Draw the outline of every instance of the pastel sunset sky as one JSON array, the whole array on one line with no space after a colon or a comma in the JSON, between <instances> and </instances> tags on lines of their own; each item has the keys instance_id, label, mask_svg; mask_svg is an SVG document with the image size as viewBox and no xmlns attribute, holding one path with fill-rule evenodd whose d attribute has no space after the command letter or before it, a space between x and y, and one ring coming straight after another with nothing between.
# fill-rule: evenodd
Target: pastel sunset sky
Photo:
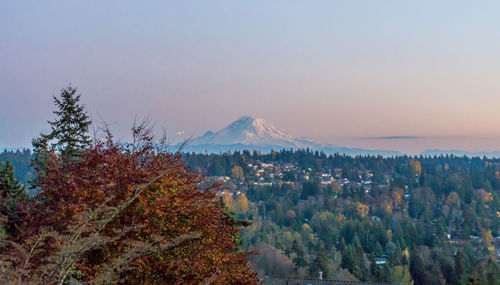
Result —
<instances>
[{"instance_id":1,"label":"pastel sunset sky","mask_svg":"<svg viewBox=\"0 0 500 285\"><path fill-rule=\"evenodd\" d=\"M260 117L293 134L320 141L358 147L394 149L411 152L431 148L461 148L467 150L500 150L500 1L179 1L139 1L95 1L0 1L0 147L29 146L32 138L48 127L46 121L52 118L52 96L70 83L78 88L93 119L110 121L117 135L126 139L129 128L135 117L149 115L158 127L164 127L174 139L180 129L190 136L200 135L207 130L218 130L244 114ZM366 138L387 136L418 136L421 142L411 141Z\"/></svg>"}]
</instances>

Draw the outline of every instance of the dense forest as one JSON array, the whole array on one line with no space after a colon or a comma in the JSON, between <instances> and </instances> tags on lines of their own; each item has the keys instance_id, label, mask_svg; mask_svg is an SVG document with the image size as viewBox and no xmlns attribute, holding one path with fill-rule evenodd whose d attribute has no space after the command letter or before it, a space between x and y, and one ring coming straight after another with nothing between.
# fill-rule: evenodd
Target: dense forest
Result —
<instances>
[{"instance_id":1,"label":"dense forest","mask_svg":"<svg viewBox=\"0 0 500 285\"><path fill-rule=\"evenodd\" d=\"M320 270L325 278L349 280L385 281L410 284L500 284L500 273L498 262L500 242L500 159L493 159L446 156L424 157L403 156L391 158L368 156L351 157L342 155L327 156L321 152L282 150L266 154L248 151L218 154L184 154L188 166L215 181L222 181L224 189L221 195L230 209L236 212L238 218L253 222L241 235L244 248L261 251L261 255L251 259L255 269L262 275L315 277Z\"/></svg>"},{"instance_id":2,"label":"dense forest","mask_svg":"<svg viewBox=\"0 0 500 285\"><path fill-rule=\"evenodd\" d=\"M424 157L402 157L387 158L368 156L351 157L342 155L331 156L307 150L282 150L266 154L251 151L217 154L184 154L183 159L190 168L206 177L201 187L223 183L218 194L238 220L251 222L240 235L241 248L260 253L249 257L253 267L261 276L314 277L321 271L326 279L381 281L409 284L498 284L500 277L498 262L500 243L500 159L495 159L446 156ZM31 153L27 151L2 152L2 159L13 162L18 177L25 177L30 174L29 161Z\"/></svg>"}]
</instances>

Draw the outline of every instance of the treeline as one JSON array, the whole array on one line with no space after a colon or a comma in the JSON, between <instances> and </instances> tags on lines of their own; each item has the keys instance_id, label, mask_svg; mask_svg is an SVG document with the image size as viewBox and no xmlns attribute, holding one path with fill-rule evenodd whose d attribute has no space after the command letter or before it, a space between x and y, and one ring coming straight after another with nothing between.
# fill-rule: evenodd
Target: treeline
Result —
<instances>
[{"instance_id":1,"label":"treeline","mask_svg":"<svg viewBox=\"0 0 500 285\"><path fill-rule=\"evenodd\" d=\"M12 165L15 170L15 178L25 184L31 180L33 176L33 172L30 166L30 162L32 158L32 154L29 149L17 150L6 150L6 149L2 151L4 152L0 152L0 162L8 162Z\"/></svg>"},{"instance_id":2,"label":"treeline","mask_svg":"<svg viewBox=\"0 0 500 285\"><path fill-rule=\"evenodd\" d=\"M498 263L498 236L500 232L500 160L449 156L415 157L403 156L391 158L368 156L351 157L342 155L327 156L323 152L282 150L268 154L247 151L221 154L184 154L189 167L209 176L227 176L232 178L223 185L227 190L223 195L227 201L248 200L245 212L240 205L231 207L240 218L254 221L241 235L245 248L261 250L262 255L251 259L261 275L316 277L320 270L326 278L393 282L410 284L499 284L500 274ZM324 182L329 175L336 178ZM235 169L241 169L242 173L236 175Z\"/></svg>"}]
</instances>

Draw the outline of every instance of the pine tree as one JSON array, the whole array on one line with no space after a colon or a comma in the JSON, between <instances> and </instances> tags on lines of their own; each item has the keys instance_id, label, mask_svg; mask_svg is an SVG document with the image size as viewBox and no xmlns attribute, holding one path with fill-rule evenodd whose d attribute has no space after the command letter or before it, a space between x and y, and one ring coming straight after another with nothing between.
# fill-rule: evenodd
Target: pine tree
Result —
<instances>
[{"instance_id":1,"label":"pine tree","mask_svg":"<svg viewBox=\"0 0 500 285\"><path fill-rule=\"evenodd\" d=\"M376 270L377 268L375 256L373 253L371 253L369 258L370 264L370 271L371 273L375 278L376 274Z\"/></svg>"},{"instance_id":2,"label":"pine tree","mask_svg":"<svg viewBox=\"0 0 500 285\"><path fill-rule=\"evenodd\" d=\"M50 145L53 150L57 152L65 159L77 159L83 150L88 147L91 141L88 132L91 122L85 111L85 106L80 103L80 95L77 95L77 89L69 86L61 90L60 98L55 96L53 97L57 110L52 112L58 117L53 121L48 121L51 127L51 132L48 134L41 134L40 138L33 140L33 147L36 152Z\"/></svg>"},{"instance_id":3,"label":"pine tree","mask_svg":"<svg viewBox=\"0 0 500 285\"><path fill-rule=\"evenodd\" d=\"M466 273L465 257L461 250L459 250L456 255L455 258L455 270L457 275L457 279L460 280L464 274L465 273Z\"/></svg>"},{"instance_id":4,"label":"pine tree","mask_svg":"<svg viewBox=\"0 0 500 285\"><path fill-rule=\"evenodd\" d=\"M410 257L410 272L413 279L415 285L421 285L432 284L432 283L428 277L428 272L426 271L425 264L421 257L420 257L415 249L414 248L413 252Z\"/></svg>"},{"instance_id":5,"label":"pine tree","mask_svg":"<svg viewBox=\"0 0 500 285\"><path fill-rule=\"evenodd\" d=\"M33 152L33 157L31 164L38 175L30 181L30 188L34 189L38 187L39 178L45 176L47 166L46 163L49 159L50 154L54 151L60 155L65 162L73 161L78 159L81 155L83 150L89 147L91 141L88 132L91 122L85 111L85 106L80 104L80 95L76 95L77 89L69 86L61 90L60 98L53 96L54 102L58 110L52 112L58 117L53 121L48 121L51 127L51 132L47 134L41 133L39 137L32 140Z\"/></svg>"},{"instance_id":6,"label":"pine tree","mask_svg":"<svg viewBox=\"0 0 500 285\"><path fill-rule=\"evenodd\" d=\"M0 164L0 196L1 202L0 207L2 214L9 216L15 208L18 202L23 199L27 197L24 187L14 176L14 168L12 164L8 161L4 164Z\"/></svg>"},{"instance_id":7,"label":"pine tree","mask_svg":"<svg viewBox=\"0 0 500 285\"><path fill-rule=\"evenodd\" d=\"M308 264L305 258L305 250L304 250L302 245L300 245L297 239L294 239L292 245L292 252L293 250L296 254L296 256L297 257L293 258L293 262L295 265L295 270L298 271L298 268L306 267Z\"/></svg>"},{"instance_id":8,"label":"pine tree","mask_svg":"<svg viewBox=\"0 0 500 285\"><path fill-rule=\"evenodd\" d=\"M330 277L330 274L328 266L328 258L325 247L322 245L320 245L317 251L316 259L312 263L310 268L310 272L311 276L314 276L320 272L322 272L322 278L326 278Z\"/></svg>"}]
</instances>

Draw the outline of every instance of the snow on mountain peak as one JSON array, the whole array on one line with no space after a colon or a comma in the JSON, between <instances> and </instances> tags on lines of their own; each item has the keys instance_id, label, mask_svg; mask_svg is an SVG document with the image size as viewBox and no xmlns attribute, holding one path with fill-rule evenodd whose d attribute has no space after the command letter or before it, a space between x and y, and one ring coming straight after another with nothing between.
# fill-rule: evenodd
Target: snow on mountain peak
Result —
<instances>
[{"instance_id":1,"label":"snow on mountain peak","mask_svg":"<svg viewBox=\"0 0 500 285\"><path fill-rule=\"evenodd\" d=\"M216 153L231 150L252 150L267 151L281 149L303 149L308 148L312 150L320 150L330 154L337 153L355 155L380 155L391 156L400 155L399 152L380 150L382 151L342 147L331 144L318 143L302 137L296 138L286 132L279 129L262 118L257 118L250 116L244 116L231 123L224 128L216 132L208 131L203 135L189 141L187 147L188 152L207 152Z\"/></svg>"},{"instance_id":2,"label":"snow on mountain peak","mask_svg":"<svg viewBox=\"0 0 500 285\"><path fill-rule=\"evenodd\" d=\"M299 140L284 131L280 130L262 118L257 118L250 116L245 116L238 119L219 131L215 132L208 132L202 136L194 139L189 143L192 145L196 145L207 144L211 145L218 144L225 145L238 144L264 146L265 145L271 145L285 147L304 147L304 140Z\"/></svg>"}]
</instances>

